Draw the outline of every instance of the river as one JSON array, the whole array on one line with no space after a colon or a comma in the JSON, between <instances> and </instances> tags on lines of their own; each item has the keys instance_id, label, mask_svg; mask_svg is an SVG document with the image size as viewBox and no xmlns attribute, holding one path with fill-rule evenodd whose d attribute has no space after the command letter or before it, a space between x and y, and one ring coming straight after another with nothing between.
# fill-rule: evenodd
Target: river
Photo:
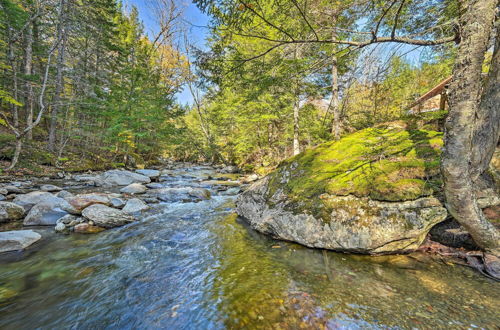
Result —
<instances>
[{"instance_id":1,"label":"river","mask_svg":"<svg viewBox=\"0 0 500 330\"><path fill-rule=\"evenodd\" d=\"M212 193L211 200L194 203L178 201L157 204L136 223L93 235L63 235L53 233L53 229L41 229L44 239L33 248L25 252L0 256L0 329L224 329L254 328L271 329L345 329L478 328L497 329L499 323L500 297L499 285L468 268L454 265L421 253L404 256L358 256L310 249L291 243L277 241L255 232L234 214L234 197L209 186ZM200 166L174 171L165 186L200 186L199 179L213 174L213 170Z\"/></svg>"}]
</instances>

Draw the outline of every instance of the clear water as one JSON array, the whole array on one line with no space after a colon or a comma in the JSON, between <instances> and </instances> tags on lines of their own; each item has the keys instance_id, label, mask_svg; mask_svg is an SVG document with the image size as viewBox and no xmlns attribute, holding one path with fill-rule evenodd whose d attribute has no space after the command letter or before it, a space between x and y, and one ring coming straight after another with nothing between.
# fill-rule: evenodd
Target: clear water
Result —
<instances>
[{"instance_id":1,"label":"clear water","mask_svg":"<svg viewBox=\"0 0 500 330\"><path fill-rule=\"evenodd\" d=\"M500 284L479 276L472 269L451 265L422 254L377 257L355 256L305 248L295 244L276 241L253 231L234 215L234 196L224 196L214 191L212 200L195 203L165 203L156 206L137 223L94 235L55 235L49 229L43 230L45 239L27 252L0 256L0 329L157 329L241 329L343 329L474 328L497 329L500 322ZM185 171L166 185L198 185L197 178L207 174L208 170L194 169L187 176Z\"/></svg>"}]
</instances>

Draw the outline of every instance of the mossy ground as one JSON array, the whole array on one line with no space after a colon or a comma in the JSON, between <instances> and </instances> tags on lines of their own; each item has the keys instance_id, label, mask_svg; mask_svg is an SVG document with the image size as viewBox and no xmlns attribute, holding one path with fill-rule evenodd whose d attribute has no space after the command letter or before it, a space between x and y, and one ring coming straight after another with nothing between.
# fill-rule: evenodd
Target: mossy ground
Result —
<instances>
[{"instance_id":1,"label":"mossy ground","mask_svg":"<svg viewBox=\"0 0 500 330\"><path fill-rule=\"evenodd\" d=\"M340 140L326 143L304 152L284 162L270 177L270 195L282 188L284 193L300 207L305 205L308 210L314 209L313 201L317 201L320 195L326 193L330 195L366 197L383 201L398 201L413 200L423 196L431 195L440 190L439 167L443 133L424 129L414 129L406 122L393 122L362 130L346 136Z\"/></svg>"}]
</instances>

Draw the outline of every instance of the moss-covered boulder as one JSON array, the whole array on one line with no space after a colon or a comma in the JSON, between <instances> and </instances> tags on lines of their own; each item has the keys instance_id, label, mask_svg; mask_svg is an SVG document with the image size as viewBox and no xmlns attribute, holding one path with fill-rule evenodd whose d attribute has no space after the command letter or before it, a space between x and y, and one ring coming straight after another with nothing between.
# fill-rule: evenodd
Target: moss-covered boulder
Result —
<instances>
[{"instance_id":1,"label":"moss-covered boulder","mask_svg":"<svg viewBox=\"0 0 500 330\"><path fill-rule=\"evenodd\" d=\"M446 218L447 213L437 197L441 185L439 177L439 159L443 133L419 129L413 129L403 122L395 122L359 131L336 141L323 144L286 161L274 172L248 189L237 201L237 212L249 221L253 228L281 239L297 242L306 246L369 254L407 252L419 246L432 226Z\"/></svg>"}]
</instances>

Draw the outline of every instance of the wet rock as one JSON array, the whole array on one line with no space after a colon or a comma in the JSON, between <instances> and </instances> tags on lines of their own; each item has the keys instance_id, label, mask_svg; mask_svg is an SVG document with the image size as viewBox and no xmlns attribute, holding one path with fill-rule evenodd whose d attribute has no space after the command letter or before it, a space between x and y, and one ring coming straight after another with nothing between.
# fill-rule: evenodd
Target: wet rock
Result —
<instances>
[{"instance_id":1,"label":"wet rock","mask_svg":"<svg viewBox=\"0 0 500 330\"><path fill-rule=\"evenodd\" d=\"M75 215L69 214L66 215L58 219L56 222L58 225L58 223L62 223L66 225L73 226L78 223L80 223L82 218Z\"/></svg>"},{"instance_id":2,"label":"wet rock","mask_svg":"<svg viewBox=\"0 0 500 330\"><path fill-rule=\"evenodd\" d=\"M295 211L296 205L288 200L288 196L280 190L270 194L268 177L253 185L237 199L237 212L247 220L254 229L261 232L283 240L292 241L311 247L367 254L394 253L406 252L414 250L421 244L432 227L446 218L447 212L438 200L432 197L425 197L410 201L398 202L383 202L351 196L334 196L323 194L316 205L328 205L328 213L324 213L323 217L314 216L310 213Z\"/></svg>"},{"instance_id":3,"label":"wet rock","mask_svg":"<svg viewBox=\"0 0 500 330\"><path fill-rule=\"evenodd\" d=\"M18 205L14 203L6 202L0 202L0 223L4 222L8 222L16 220L22 219L25 213L25 209L21 206Z\"/></svg>"},{"instance_id":4,"label":"wet rock","mask_svg":"<svg viewBox=\"0 0 500 330\"><path fill-rule=\"evenodd\" d=\"M154 204L159 203L159 200L157 198L151 197L145 197L147 198L143 198L143 201L148 204Z\"/></svg>"},{"instance_id":5,"label":"wet rock","mask_svg":"<svg viewBox=\"0 0 500 330\"><path fill-rule=\"evenodd\" d=\"M8 185L8 186L3 187L3 189L8 190L6 191L10 194L24 194L25 192L24 190L16 186L12 185Z\"/></svg>"},{"instance_id":6,"label":"wet rock","mask_svg":"<svg viewBox=\"0 0 500 330\"><path fill-rule=\"evenodd\" d=\"M29 246L41 239L41 235L31 230L21 230L17 231L0 232L0 253L3 252L15 251L24 249Z\"/></svg>"},{"instance_id":7,"label":"wet rock","mask_svg":"<svg viewBox=\"0 0 500 330\"><path fill-rule=\"evenodd\" d=\"M6 189L2 188L0 188L0 195L8 195L9 193L10 192Z\"/></svg>"},{"instance_id":8,"label":"wet rock","mask_svg":"<svg viewBox=\"0 0 500 330\"><path fill-rule=\"evenodd\" d=\"M145 193L148 189L143 185L138 183L133 183L121 189L120 188L120 192L127 194L141 194Z\"/></svg>"},{"instance_id":9,"label":"wet rock","mask_svg":"<svg viewBox=\"0 0 500 330\"><path fill-rule=\"evenodd\" d=\"M129 185L133 183L149 183L152 181L149 177L136 173L128 171L122 170L112 170L104 173L100 176L104 185L114 186L116 185L121 186L125 186Z\"/></svg>"},{"instance_id":10,"label":"wet rock","mask_svg":"<svg viewBox=\"0 0 500 330\"><path fill-rule=\"evenodd\" d=\"M80 212L84 209L92 205L96 204L111 205L110 198L108 194L100 193L89 193L87 194L79 194L72 197L65 198L67 202Z\"/></svg>"},{"instance_id":11,"label":"wet rock","mask_svg":"<svg viewBox=\"0 0 500 330\"><path fill-rule=\"evenodd\" d=\"M167 202L173 202L178 201L189 198L189 193L191 189L189 188L163 188L159 189L150 190L147 195L151 195L157 198L162 201Z\"/></svg>"},{"instance_id":12,"label":"wet rock","mask_svg":"<svg viewBox=\"0 0 500 330\"><path fill-rule=\"evenodd\" d=\"M208 200L211 198L211 194L209 190L202 188L191 188L188 193L188 195L194 197L198 198L202 200Z\"/></svg>"},{"instance_id":13,"label":"wet rock","mask_svg":"<svg viewBox=\"0 0 500 330\"><path fill-rule=\"evenodd\" d=\"M53 196L49 199L47 199L33 206L25 218L23 224L26 226L41 226L50 225L52 226L56 224L58 219L62 218L69 213L74 214L80 213L64 199Z\"/></svg>"},{"instance_id":14,"label":"wet rock","mask_svg":"<svg viewBox=\"0 0 500 330\"><path fill-rule=\"evenodd\" d=\"M49 184L45 184L45 185L40 186L40 190L42 191L51 192L58 192L62 190L62 188L54 185Z\"/></svg>"},{"instance_id":15,"label":"wet rock","mask_svg":"<svg viewBox=\"0 0 500 330\"><path fill-rule=\"evenodd\" d=\"M64 232L66 229L66 225L62 222L57 222L56 226L55 227L55 231L58 232Z\"/></svg>"},{"instance_id":16,"label":"wet rock","mask_svg":"<svg viewBox=\"0 0 500 330\"><path fill-rule=\"evenodd\" d=\"M251 183L257 181L259 178L260 177L256 174L252 174L242 179L242 182L245 183Z\"/></svg>"},{"instance_id":17,"label":"wet rock","mask_svg":"<svg viewBox=\"0 0 500 330\"><path fill-rule=\"evenodd\" d=\"M239 194L241 190L242 189L238 187L235 187L228 189L222 192L222 195L231 196L233 196Z\"/></svg>"},{"instance_id":18,"label":"wet rock","mask_svg":"<svg viewBox=\"0 0 500 330\"><path fill-rule=\"evenodd\" d=\"M124 207L126 203L123 199L119 198L111 198L110 201L110 203L112 207L120 209Z\"/></svg>"},{"instance_id":19,"label":"wet rock","mask_svg":"<svg viewBox=\"0 0 500 330\"><path fill-rule=\"evenodd\" d=\"M98 226L91 225L88 223L82 223L80 224L79 224L74 227L74 231L75 233L88 234L93 234L101 232L105 230L106 229Z\"/></svg>"},{"instance_id":20,"label":"wet rock","mask_svg":"<svg viewBox=\"0 0 500 330\"><path fill-rule=\"evenodd\" d=\"M17 195L12 202L21 206L27 211L28 211L36 204L49 200L55 196L48 192L36 191L35 192L31 192L26 194Z\"/></svg>"},{"instance_id":21,"label":"wet rock","mask_svg":"<svg viewBox=\"0 0 500 330\"><path fill-rule=\"evenodd\" d=\"M73 194L72 193L65 190L63 190L56 194L57 197L62 198L67 198L72 197L75 195Z\"/></svg>"},{"instance_id":22,"label":"wet rock","mask_svg":"<svg viewBox=\"0 0 500 330\"><path fill-rule=\"evenodd\" d=\"M115 209L101 204L95 204L88 207L83 210L82 214L85 218L94 222L98 226L105 228L111 228L125 225L134 221L134 218L128 214L120 210Z\"/></svg>"},{"instance_id":23,"label":"wet rock","mask_svg":"<svg viewBox=\"0 0 500 330\"><path fill-rule=\"evenodd\" d=\"M155 178L159 177L161 172L159 170L147 169L140 169L135 171L137 173L146 176L150 178Z\"/></svg>"},{"instance_id":24,"label":"wet rock","mask_svg":"<svg viewBox=\"0 0 500 330\"><path fill-rule=\"evenodd\" d=\"M122 210L127 213L134 213L143 211L149 209L149 206L141 200L136 198L135 198L128 200L125 206Z\"/></svg>"},{"instance_id":25,"label":"wet rock","mask_svg":"<svg viewBox=\"0 0 500 330\"><path fill-rule=\"evenodd\" d=\"M77 182L83 182L87 184L88 185L98 186L102 186L103 182L101 177L96 175L77 175L72 178Z\"/></svg>"},{"instance_id":26,"label":"wet rock","mask_svg":"<svg viewBox=\"0 0 500 330\"><path fill-rule=\"evenodd\" d=\"M160 183L148 183L150 184L146 184L146 187L150 189L159 189L164 188L164 185Z\"/></svg>"},{"instance_id":27,"label":"wet rock","mask_svg":"<svg viewBox=\"0 0 500 330\"><path fill-rule=\"evenodd\" d=\"M7 200L7 196L6 198L5 196L0 194L0 201L4 201Z\"/></svg>"}]
</instances>

